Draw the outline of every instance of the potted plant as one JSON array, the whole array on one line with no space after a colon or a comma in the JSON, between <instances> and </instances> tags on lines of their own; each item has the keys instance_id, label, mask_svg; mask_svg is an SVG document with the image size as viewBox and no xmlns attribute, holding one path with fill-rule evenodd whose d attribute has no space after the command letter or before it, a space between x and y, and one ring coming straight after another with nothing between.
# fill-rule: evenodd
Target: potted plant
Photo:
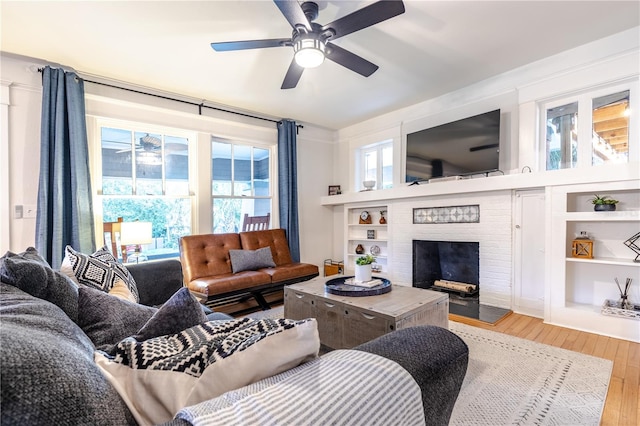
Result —
<instances>
[{"instance_id":1,"label":"potted plant","mask_svg":"<svg viewBox=\"0 0 640 426\"><path fill-rule=\"evenodd\" d=\"M600 196L596 194L593 196L595 197L590 200L594 206L594 211L616 211L616 205L619 201L611 198L608 196Z\"/></svg>"},{"instance_id":2,"label":"potted plant","mask_svg":"<svg viewBox=\"0 0 640 426\"><path fill-rule=\"evenodd\" d=\"M375 261L375 257L370 254L366 254L368 255L361 256L356 259L355 274L355 281L366 282L371 280L371 264Z\"/></svg>"}]
</instances>

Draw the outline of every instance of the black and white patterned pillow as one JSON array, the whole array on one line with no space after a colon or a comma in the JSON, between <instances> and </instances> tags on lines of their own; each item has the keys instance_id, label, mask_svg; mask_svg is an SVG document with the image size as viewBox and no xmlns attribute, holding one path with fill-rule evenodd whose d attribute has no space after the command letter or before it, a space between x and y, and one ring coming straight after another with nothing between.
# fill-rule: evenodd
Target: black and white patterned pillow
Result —
<instances>
[{"instance_id":1,"label":"black and white patterned pillow","mask_svg":"<svg viewBox=\"0 0 640 426\"><path fill-rule=\"evenodd\" d=\"M157 424L169 421L181 408L195 404L290 369L304 362L317 357L320 345L316 320L265 319L261 320L245 318L236 320L206 322L175 334L165 335L139 342L131 337L118 343L112 356L97 350L95 354L96 362L125 401L140 424Z\"/></svg>"},{"instance_id":2,"label":"black and white patterned pillow","mask_svg":"<svg viewBox=\"0 0 640 426\"><path fill-rule=\"evenodd\" d=\"M64 273L77 283L83 285L91 287L107 292L111 290L119 279L123 281L132 294L136 302L139 302L139 295L135 281L125 266L118 262L116 258L112 255L106 246L89 255L81 253L75 250L71 246L67 246L65 250L65 258L60 269Z\"/></svg>"}]
</instances>

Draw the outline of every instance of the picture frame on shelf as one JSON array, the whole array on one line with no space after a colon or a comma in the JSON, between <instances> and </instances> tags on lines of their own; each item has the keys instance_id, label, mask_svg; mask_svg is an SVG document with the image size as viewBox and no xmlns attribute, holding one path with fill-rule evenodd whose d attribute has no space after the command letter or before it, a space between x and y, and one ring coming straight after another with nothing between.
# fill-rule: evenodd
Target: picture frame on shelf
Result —
<instances>
[{"instance_id":1,"label":"picture frame on shelf","mask_svg":"<svg viewBox=\"0 0 640 426\"><path fill-rule=\"evenodd\" d=\"M339 185L329 185L328 188L328 194L329 196L342 194L341 193L341 186Z\"/></svg>"}]
</instances>

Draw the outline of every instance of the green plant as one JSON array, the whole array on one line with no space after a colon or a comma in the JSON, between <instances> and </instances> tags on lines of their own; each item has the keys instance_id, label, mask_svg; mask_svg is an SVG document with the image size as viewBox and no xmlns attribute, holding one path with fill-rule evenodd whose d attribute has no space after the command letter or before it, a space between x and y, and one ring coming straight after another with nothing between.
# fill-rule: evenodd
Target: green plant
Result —
<instances>
[{"instance_id":1,"label":"green plant","mask_svg":"<svg viewBox=\"0 0 640 426\"><path fill-rule=\"evenodd\" d=\"M592 204L597 205L614 205L618 203L620 201L611 198L608 196L602 196L602 197L596 194L594 194L594 198L591 199Z\"/></svg>"},{"instance_id":2,"label":"green plant","mask_svg":"<svg viewBox=\"0 0 640 426\"><path fill-rule=\"evenodd\" d=\"M367 254L367 255L359 257L356 260L356 264L359 265L368 265L376 261L375 257L370 254Z\"/></svg>"}]
</instances>

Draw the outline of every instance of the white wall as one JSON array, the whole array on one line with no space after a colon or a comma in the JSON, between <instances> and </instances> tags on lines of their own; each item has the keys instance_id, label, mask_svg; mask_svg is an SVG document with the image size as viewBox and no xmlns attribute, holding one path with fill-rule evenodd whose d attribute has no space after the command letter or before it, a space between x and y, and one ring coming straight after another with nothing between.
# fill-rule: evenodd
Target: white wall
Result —
<instances>
[{"instance_id":1,"label":"white wall","mask_svg":"<svg viewBox=\"0 0 640 426\"><path fill-rule=\"evenodd\" d=\"M210 154L210 134L237 140L277 145L277 131L274 123L206 109L199 115L196 107L97 85L85 83L89 138L97 131L96 120L101 117L126 120L134 120L154 125L172 127L195 131L197 135L197 160L202 170L208 170ZM36 205L39 173L41 94L41 76L36 69L48 64L44 61L2 54L1 69L3 94L7 91L10 96L8 102L3 95L3 104L8 103L8 142L4 136L2 144L7 146L9 167L8 180L9 192L0 194L1 205L7 205L12 216L14 205ZM332 184L333 168L324 166L332 163L335 140L335 132L302 123L304 127L298 135L298 183L300 223L301 260L321 266L325 258L330 258L333 241L332 226L332 209L320 206L320 197L327 194L327 186ZM0 252L21 251L35 243L35 219L17 219L1 211L0 221L8 224L8 239L2 234ZM199 208L195 215L194 232L211 232L210 197L207 191L199 191ZM208 173L202 173L198 180L199 186L208 185Z\"/></svg>"},{"instance_id":2,"label":"white wall","mask_svg":"<svg viewBox=\"0 0 640 426\"><path fill-rule=\"evenodd\" d=\"M16 219L13 208L17 205L36 205L39 173L39 152L41 101L41 75L28 69L30 63L10 59L3 56L0 66L3 86L8 86L9 96L7 132L3 131L2 137L8 134L8 140L2 140L7 147L9 176L8 193L2 192L0 196L9 207L8 216L0 218L5 223L9 223L8 230L8 238L2 238L0 250L2 254L7 250L23 250L29 246L33 246L35 242L35 218Z\"/></svg>"}]
</instances>

